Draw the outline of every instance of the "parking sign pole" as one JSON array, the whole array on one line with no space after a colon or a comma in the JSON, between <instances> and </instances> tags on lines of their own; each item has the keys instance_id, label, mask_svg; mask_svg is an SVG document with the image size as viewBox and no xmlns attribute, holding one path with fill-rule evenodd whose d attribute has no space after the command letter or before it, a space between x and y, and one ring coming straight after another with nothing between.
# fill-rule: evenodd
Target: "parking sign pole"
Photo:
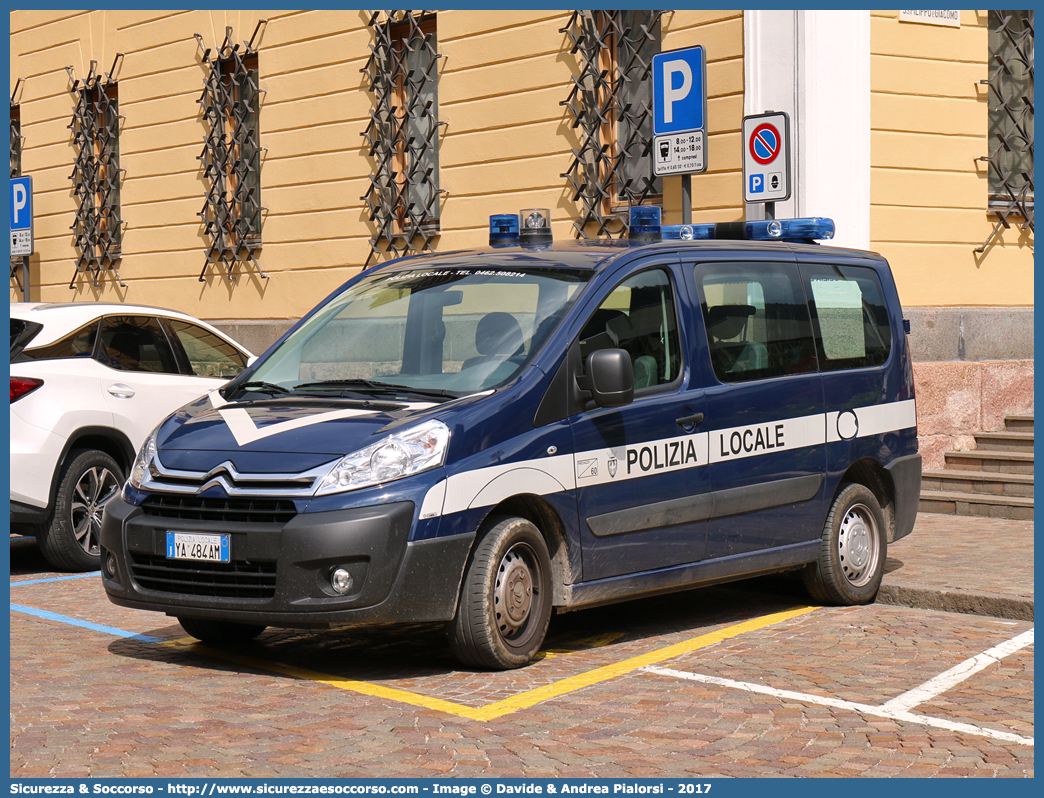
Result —
<instances>
[{"instance_id":1,"label":"parking sign pole","mask_svg":"<svg viewBox=\"0 0 1044 798\"><path fill-rule=\"evenodd\" d=\"M22 256L22 275L23 297L23 302L30 302L29 263L29 256Z\"/></svg>"},{"instance_id":2,"label":"parking sign pole","mask_svg":"<svg viewBox=\"0 0 1044 798\"><path fill-rule=\"evenodd\" d=\"M687 173L682 175L681 187L682 189L682 224L691 224L692 220L691 182L691 174Z\"/></svg>"}]
</instances>

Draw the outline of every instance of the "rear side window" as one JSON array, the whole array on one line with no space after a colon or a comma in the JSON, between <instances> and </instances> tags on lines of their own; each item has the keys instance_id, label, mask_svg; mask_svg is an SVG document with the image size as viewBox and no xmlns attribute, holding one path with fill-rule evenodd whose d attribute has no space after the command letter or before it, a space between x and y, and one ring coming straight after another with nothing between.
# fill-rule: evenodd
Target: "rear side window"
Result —
<instances>
[{"instance_id":1,"label":"rear side window","mask_svg":"<svg viewBox=\"0 0 1044 798\"><path fill-rule=\"evenodd\" d=\"M182 346L192 373L196 376L214 378L231 378L237 376L246 366L244 357L234 346L213 333L197 325L179 320L166 320L166 324L174 337Z\"/></svg>"},{"instance_id":2,"label":"rear side window","mask_svg":"<svg viewBox=\"0 0 1044 798\"><path fill-rule=\"evenodd\" d=\"M44 360L74 358L87 358L93 355L99 323L95 321L48 345L25 350L21 359L32 360Z\"/></svg>"},{"instance_id":3,"label":"rear side window","mask_svg":"<svg viewBox=\"0 0 1044 798\"><path fill-rule=\"evenodd\" d=\"M806 301L796 265L781 263L715 263L697 266L696 273L714 373L718 380L726 384L817 371L816 351Z\"/></svg>"},{"instance_id":4,"label":"rear side window","mask_svg":"<svg viewBox=\"0 0 1044 798\"><path fill-rule=\"evenodd\" d=\"M42 328L41 324L34 322L29 322L21 319L11 318L10 321L11 337L10 342L10 355L12 359L19 355L22 351Z\"/></svg>"},{"instance_id":5,"label":"rear side window","mask_svg":"<svg viewBox=\"0 0 1044 798\"><path fill-rule=\"evenodd\" d=\"M159 373L178 374L179 370L171 347L164 332L156 318L141 316L112 316L103 320L98 358L102 363L118 370Z\"/></svg>"},{"instance_id":6,"label":"rear side window","mask_svg":"<svg viewBox=\"0 0 1044 798\"><path fill-rule=\"evenodd\" d=\"M877 366L885 363L890 353L891 337L890 325L879 277L872 268L847 266L826 266L802 264L801 269L807 287L821 369L827 371Z\"/></svg>"}]
</instances>

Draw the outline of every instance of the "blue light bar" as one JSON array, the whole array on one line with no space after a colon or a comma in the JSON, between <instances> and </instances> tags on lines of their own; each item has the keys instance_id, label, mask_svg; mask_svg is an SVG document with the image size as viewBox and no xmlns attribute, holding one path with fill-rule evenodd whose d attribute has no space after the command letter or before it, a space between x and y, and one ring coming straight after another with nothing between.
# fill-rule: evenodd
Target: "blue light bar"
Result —
<instances>
[{"instance_id":1,"label":"blue light bar","mask_svg":"<svg viewBox=\"0 0 1044 798\"><path fill-rule=\"evenodd\" d=\"M739 240L784 241L798 242L803 241L826 240L833 238L836 229L832 219L820 217L742 222L711 223L663 226L661 232L663 240Z\"/></svg>"},{"instance_id":2,"label":"blue light bar","mask_svg":"<svg viewBox=\"0 0 1044 798\"><path fill-rule=\"evenodd\" d=\"M713 238L713 224L690 224L686 225L664 225L661 229L661 235L663 240L704 240Z\"/></svg>"},{"instance_id":3,"label":"blue light bar","mask_svg":"<svg viewBox=\"0 0 1044 798\"><path fill-rule=\"evenodd\" d=\"M496 247L514 246L519 244L519 218L517 214L499 214L489 216L489 246Z\"/></svg>"},{"instance_id":4,"label":"blue light bar","mask_svg":"<svg viewBox=\"0 0 1044 798\"><path fill-rule=\"evenodd\" d=\"M661 240L661 208L657 206L634 206L629 209L628 240Z\"/></svg>"},{"instance_id":5,"label":"blue light bar","mask_svg":"<svg viewBox=\"0 0 1044 798\"><path fill-rule=\"evenodd\" d=\"M777 220L770 220L746 223L746 238L750 240L786 240L790 241L827 240L834 237L835 227L833 220L820 217Z\"/></svg>"}]
</instances>

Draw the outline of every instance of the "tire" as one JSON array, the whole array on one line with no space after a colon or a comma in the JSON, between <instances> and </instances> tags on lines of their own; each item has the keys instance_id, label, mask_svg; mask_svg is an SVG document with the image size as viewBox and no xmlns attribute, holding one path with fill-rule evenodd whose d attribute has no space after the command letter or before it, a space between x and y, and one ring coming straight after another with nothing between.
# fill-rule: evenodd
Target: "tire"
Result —
<instances>
[{"instance_id":1,"label":"tire","mask_svg":"<svg viewBox=\"0 0 1044 798\"><path fill-rule=\"evenodd\" d=\"M883 575L887 549L886 530L884 516L877 498L871 490L860 484L853 483L845 486L835 500L826 519L818 561L808 565L803 573L805 587L814 599L826 604L843 605L856 605L870 603L877 595Z\"/></svg>"},{"instance_id":2,"label":"tire","mask_svg":"<svg viewBox=\"0 0 1044 798\"><path fill-rule=\"evenodd\" d=\"M114 459L104 452L97 450L85 450L72 454L62 469L59 479L53 515L50 522L41 529L38 539L42 554L51 565L61 570L80 571L98 570L100 566L99 538L104 504L119 493L124 480L123 472Z\"/></svg>"},{"instance_id":3,"label":"tire","mask_svg":"<svg viewBox=\"0 0 1044 798\"><path fill-rule=\"evenodd\" d=\"M456 657L465 665L490 670L507 670L521 667L531 662L540 649L547 631L551 612L551 563L546 543L540 532L530 521L520 518L507 518L496 521L479 542L465 573L456 617L449 628L451 646Z\"/></svg>"},{"instance_id":4,"label":"tire","mask_svg":"<svg viewBox=\"0 0 1044 798\"><path fill-rule=\"evenodd\" d=\"M189 617L178 617L178 622L187 633L203 642L212 643L245 643L253 640L265 630L266 626L241 623L237 622Z\"/></svg>"}]
</instances>

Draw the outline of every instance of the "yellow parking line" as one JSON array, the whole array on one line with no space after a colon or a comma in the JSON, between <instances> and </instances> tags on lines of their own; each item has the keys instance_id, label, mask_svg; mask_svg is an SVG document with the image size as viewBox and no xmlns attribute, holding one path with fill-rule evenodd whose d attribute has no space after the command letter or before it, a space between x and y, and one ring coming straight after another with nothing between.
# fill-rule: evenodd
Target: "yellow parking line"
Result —
<instances>
[{"instance_id":1,"label":"yellow parking line","mask_svg":"<svg viewBox=\"0 0 1044 798\"><path fill-rule=\"evenodd\" d=\"M480 707L472 707L399 689L356 680L339 678L331 675L211 648L198 643L191 637L168 641L162 645L188 647L194 651L242 665L328 685L340 689L438 711L477 721L493 720L543 702L697 650L746 633L774 625L818 609L811 606L802 606L757 618L598 668Z\"/></svg>"}]
</instances>

